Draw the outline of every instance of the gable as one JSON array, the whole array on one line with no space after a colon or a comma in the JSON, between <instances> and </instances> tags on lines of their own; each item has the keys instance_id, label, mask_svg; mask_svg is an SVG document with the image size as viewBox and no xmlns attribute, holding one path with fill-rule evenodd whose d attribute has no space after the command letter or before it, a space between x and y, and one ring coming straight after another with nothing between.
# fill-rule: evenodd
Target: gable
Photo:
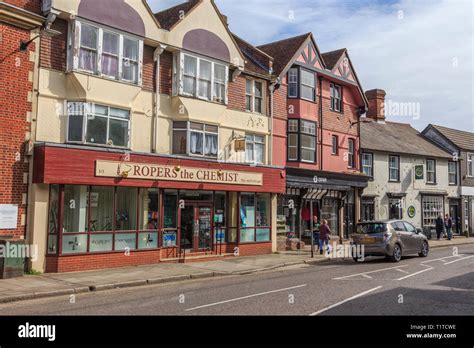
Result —
<instances>
[{"instance_id":1,"label":"gable","mask_svg":"<svg viewBox=\"0 0 474 348\"><path fill-rule=\"evenodd\" d=\"M303 48L300 53L300 54L296 60L298 62L309 68L315 68L321 70L323 69L323 64L322 64L320 55L311 39Z\"/></svg>"},{"instance_id":2,"label":"gable","mask_svg":"<svg viewBox=\"0 0 474 348\"><path fill-rule=\"evenodd\" d=\"M333 69L333 73L337 76L347 80L354 83L358 83L357 82L351 62L349 58L345 52L341 57L337 64L335 65Z\"/></svg>"},{"instance_id":3,"label":"gable","mask_svg":"<svg viewBox=\"0 0 474 348\"><path fill-rule=\"evenodd\" d=\"M244 68L244 59L235 41L211 0L204 0L185 15L185 17L174 26L169 32L165 32L165 42L171 46L188 50L208 57L217 59Z\"/></svg>"}]
</instances>

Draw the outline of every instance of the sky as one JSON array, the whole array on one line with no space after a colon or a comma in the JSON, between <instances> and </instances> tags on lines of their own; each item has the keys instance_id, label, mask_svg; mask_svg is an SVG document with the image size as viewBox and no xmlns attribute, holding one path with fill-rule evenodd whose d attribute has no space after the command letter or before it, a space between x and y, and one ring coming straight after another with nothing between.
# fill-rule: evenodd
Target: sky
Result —
<instances>
[{"instance_id":1,"label":"sky","mask_svg":"<svg viewBox=\"0 0 474 348\"><path fill-rule=\"evenodd\" d=\"M309 32L313 33L321 53L346 47L364 91L379 88L387 91L386 104L387 119L391 121L409 123L419 130L431 123L468 131L474 132L474 1L468 0L238 0L216 0L219 10L228 17L231 30L254 45L258 45ZM184 2L180 0L147 0L151 8L156 11Z\"/></svg>"}]
</instances>

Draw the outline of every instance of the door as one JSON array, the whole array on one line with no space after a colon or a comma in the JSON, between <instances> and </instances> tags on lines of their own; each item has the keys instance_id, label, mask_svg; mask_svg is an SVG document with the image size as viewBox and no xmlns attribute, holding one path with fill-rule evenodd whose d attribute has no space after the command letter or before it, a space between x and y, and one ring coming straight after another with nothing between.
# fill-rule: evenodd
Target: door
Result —
<instances>
[{"instance_id":1,"label":"door","mask_svg":"<svg viewBox=\"0 0 474 348\"><path fill-rule=\"evenodd\" d=\"M450 205L450 212L449 214L452 220L453 225L452 226L452 233L455 234L459 234L460 232L460 228L459 230L460 225L460 221L459 214L458 205Z\"/></svg>"},{"instance_id":2,"label":"door","mask_svg":"<svg viewBox=\"0 0 474 348\"><path fill-rule=\"evenodd\" d=\"M184 249L197 252L198 251L211 250L212 246L212 204L190 203L186 202L184 207L181 212L181 244Z\"/></svg>"}]
</instances>

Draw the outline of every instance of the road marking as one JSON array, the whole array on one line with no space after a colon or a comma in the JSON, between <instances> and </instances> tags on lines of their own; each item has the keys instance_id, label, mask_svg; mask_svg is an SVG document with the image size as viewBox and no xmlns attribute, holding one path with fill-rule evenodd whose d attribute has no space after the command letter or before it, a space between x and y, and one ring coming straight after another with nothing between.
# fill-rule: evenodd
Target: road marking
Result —
<instances>
[{"instance_id":1,"label":"road marking","mask_svg":"<svg viewBox=\"0 0 474 348\"><path fill-rule=\"evenodd\" d=\"M372 277L365 274L362 275L362 276L368 279L374 279Z\"/></svg>"},{"instance_id":2,"label":"road marking","mask_svg":"<svg viewBox=\"0 0 474 348\"><path fill-rule=\"evenodd\" d=\"M446 259L457 257L463 256L465 255L461 254L459 255L446 257L434 259L426 261L421 262L421 264L422 264L438 261L442 260L443 262Z\"/></svg>"},{"instance_id":3,"label":"road marking","mask_svg":"<svg viewBox=\"0 0 474 348\"><path fill-rule=\"evenodd\" d=\"M324 312L341 305L345 303L353 300L363 296L379 289L383 287L382 286L378 286L378 287L371 289L359 294L354 296L347 299L334 304L326 308L320 310L309 315L312 316L316 316Z\"/></svg>"},{"instance_id":4,"label":"road marking","mask_svg":"<svg viewBox=\"0 0 474 348\"><path fill-rule=\"evenodd\" d=\"M387 268L386 268L378 270L366 272L359 273L351 275L335 278L332 279L334 280L339 280L353 277L358 276L363 276L369 274L376 273L388 270L398 269L400 268L407 267L410 265L404 265L395 267Z\"/></svg>"},{"instance_id":5,"label":"road marking","mask_svg":"<svg viewBox=\"0 0 474 348\"><path fill-rule=\"evenodd\" d=\"M410 274L410 273L404 270L397 268L396 271L398 271L402 273L409 274Z\"/></svg>"},{"instance_id":6,"label":"road marking","mask_svg":"<svg viewBox=\"0 0 474 348\"><path fill-rule=\"evenodd\" d=\"M424 270L410 274L404 277L403 277L395 280L399 281L409 278L422 273L435 269L430 267L431 268L428 268Z\"/></svg>"},{"instance_id":7,"label":"road marking","mask_svg":"<svg viewBox=\"0 0 474 348\"><path fill-rule=\"evenodd\" d=\"M467 259L474 258L474 255L473 255L463 258L448 262L447 262L443 265L447 265L457 262L462 261Z\"/></svg>"},{"instance_id":8,"label":"road marking","mask_svg":"<svg viewBox=\"0 0 474 348\"><path fill-rule=\"evenodd\" d=\"M191 311L204 308L218 305L237 301L254 297L262 296L268 294L286 291L288 290L300 288L307 286L307 284L304 284L296 286L280 289L274 290L246 296L232 299L218 302L209 304L186 309L186 311Z\"/></svg>"}]
</instances>

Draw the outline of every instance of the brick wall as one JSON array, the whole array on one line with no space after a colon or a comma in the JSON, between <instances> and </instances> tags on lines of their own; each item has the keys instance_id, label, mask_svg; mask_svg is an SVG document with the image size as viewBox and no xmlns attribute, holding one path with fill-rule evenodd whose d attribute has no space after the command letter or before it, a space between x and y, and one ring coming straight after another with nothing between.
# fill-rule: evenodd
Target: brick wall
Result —
<instances>
[{"instance_id":1,"label":"brick wall","mask_svg":"<svg viewBox=\"0 0 474 348\"><path fill-rule=\"evenodd\" d=\"M150 46L144 45L143 58L143 89L154 92L155 88L155 71L156 71L154 59L154 48Z\"/></svg>"},{"instance_id":2,"label":"brick wall","mask_svg":"<svg viewBox=\"0 0 474 348\"><path fill-rule=\"evenodd\" d=\"M37 14L41 14L41 0L1 0L4 2L10 4L28 11L33 12Z\"/></svg>"},{"instance_id":3,"label":"brick wall","mask_svg":"<svg viewBox=\"0 0 474 348\"><path fill-rule=\"evenodd\" d=\"M172 93L172 81L173 61L173 57L172 53L166 51L161 55L160 62L160 94L171 95Z\"/></svg>"},{"instance_id":4,"label":"brick wall","mask_svg":"<svg viewBox=\"0 0 474 348\"><path fill-rule=\"evenodd\" d=\"M42 37L41 40L40 65L43 68L52 69L60 71L66 71L67 67L67 45L68 25L68 21L58 18L53 22L52 28L62 33L62 34L51 38L49 37Z\"/></svg>"},{"instance_id":5,"label":"brick wall","mask_svg":"<svg viewBox=\"0 0 474 348\"><path fill-rule=\"evenodd\" d=\"M0 204L9 204L18 205L18 213L17 228L10 230L0 230L0 236L12 236L16 238L25 237L25 227L21 220L26 221L26 207L22 196L27 193L27 184L24 184L24 174L28 173L29 165L25 161L25 141L27 133L30 129L28 114L32 109L31 101L32 84L31 79L34 63L30 61L30 53L35 50L35 43L30 44L26 52L19 52L20 40L26 41L30 40L30 31L21 29L0 23L0 106L0 163Z\"/></svg>"},{"instance_id":6,"label":"brick wall","mask_svg":"<svg viewBox=\"0 0 474 348\"><path fill-rule=\"evenodd\" d=\"M242 74L237 77L235 81L230 80L228 88L228 108L236 110L246 112L246 82L247 78L252 78L245 75L246 74ZM263 104L263 114L269 115L269 94L268 89L269 83L267 80L264 86L264 95L266 99Z\"/></svg>"}]
</instances>

